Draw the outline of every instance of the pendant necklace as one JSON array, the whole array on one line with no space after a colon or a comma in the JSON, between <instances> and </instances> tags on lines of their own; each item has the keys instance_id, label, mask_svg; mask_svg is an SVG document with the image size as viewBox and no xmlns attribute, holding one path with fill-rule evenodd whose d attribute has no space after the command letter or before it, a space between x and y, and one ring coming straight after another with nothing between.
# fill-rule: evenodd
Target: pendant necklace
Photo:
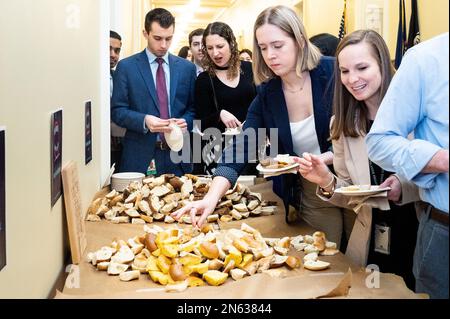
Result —
<instances>
[{"instance_id":1,"label":"pendant necklace","mask_svg":"<svg viewBox=\"0 0 450 319\"><path fill-rule=\"evenodd\" d=\"M303 80L303 82L300 88L295 90L291 90L287 88L283 85L283 90L284 90L290 93L296 93L302 91L305 85L306 81L306 75Z\"/></svg>"}]
</instances>

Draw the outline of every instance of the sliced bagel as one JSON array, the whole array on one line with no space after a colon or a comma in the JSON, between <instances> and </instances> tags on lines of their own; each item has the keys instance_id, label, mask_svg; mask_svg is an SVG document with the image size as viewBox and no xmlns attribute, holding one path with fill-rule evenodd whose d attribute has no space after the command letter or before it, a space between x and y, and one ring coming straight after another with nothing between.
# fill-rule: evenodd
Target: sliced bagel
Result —
<instances>
[{"instance_id":1,"label":"sliced bagel","mask_svg":"<svg viewBox=\"0 0 450 319\"><path fill-rule=\"evenodd\" d=\"M308 260L304 262L304 268L308 269L309 270L316 271L323 270L329 267L330 265L330 263L318 260L314 261L312 260Z\"/></svg>"}]
</instances>

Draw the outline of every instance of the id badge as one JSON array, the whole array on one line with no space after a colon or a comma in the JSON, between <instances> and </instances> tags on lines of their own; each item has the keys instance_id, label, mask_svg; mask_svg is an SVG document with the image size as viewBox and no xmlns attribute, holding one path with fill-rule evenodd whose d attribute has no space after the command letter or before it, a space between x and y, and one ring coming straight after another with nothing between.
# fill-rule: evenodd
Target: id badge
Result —
<instances>
[{"instance_id":1,"label":"id badge","mask_svg":"<svg viewBox=\"0 0 450 319\"><path fill-rule=\"evenodd\" d=\"M374 250L377 252L388 255L390 254L390 227L388 226L376 224L375 227Z\"/></svg>"}]
</instances>

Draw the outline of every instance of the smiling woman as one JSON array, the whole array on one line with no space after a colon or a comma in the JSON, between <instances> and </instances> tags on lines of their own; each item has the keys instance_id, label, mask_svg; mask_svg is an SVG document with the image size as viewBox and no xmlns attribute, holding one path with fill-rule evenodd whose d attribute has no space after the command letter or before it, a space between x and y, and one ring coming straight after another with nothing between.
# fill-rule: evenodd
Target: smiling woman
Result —
<instances>
[{"instance_id":1,"label":"smiling woman","mask_svg":"<svg viewBox=\"0 0 450 319\"><path fill-rule=\"evenodd\" d=\"M341 134L347 136L356 137L367 132L367 119L373 120L382 98L386 92L395 70L390 60L390 55L386 44L379 34L373 31L367 30L360 30L354 32L351 37L346 37L345 43L340 43L336 53L339 57L335 68L336 74L340 74L335 91L334 104L335 110L335 120L332 126L331 135L332 139L338 139ZM358 123L355 127L354 123Z\"/></svg>"}]
</instances>

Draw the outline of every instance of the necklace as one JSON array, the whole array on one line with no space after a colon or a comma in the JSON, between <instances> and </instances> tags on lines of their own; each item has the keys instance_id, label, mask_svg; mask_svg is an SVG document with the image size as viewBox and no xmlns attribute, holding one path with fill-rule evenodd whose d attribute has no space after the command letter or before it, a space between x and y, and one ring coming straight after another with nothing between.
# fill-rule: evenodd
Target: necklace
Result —
<instances>
[{"instance_id":1,"label":"necklace","mask_svg":"<svg viewBox=\"0 0 450 319\"><path fill-rule=\"evenodd\" d=\"M283 90L284 90L290 93L296 93L302 91L304 87L306 82L306 78L308 77L304 76L303 82L300 88L295 90L291 90L287 88L283 85Z\"/></svg>"},{"instance_id":2,"label":"necklace","mask_svg":"<svg viewBox=\"0 0 450 319\"><path fill-rule=\"evenodd\" d=\"M229 68L229 66L225 66L223 67L215 65L214 68L218 70L228 70Z\"/></svg>"}]
</instances>

